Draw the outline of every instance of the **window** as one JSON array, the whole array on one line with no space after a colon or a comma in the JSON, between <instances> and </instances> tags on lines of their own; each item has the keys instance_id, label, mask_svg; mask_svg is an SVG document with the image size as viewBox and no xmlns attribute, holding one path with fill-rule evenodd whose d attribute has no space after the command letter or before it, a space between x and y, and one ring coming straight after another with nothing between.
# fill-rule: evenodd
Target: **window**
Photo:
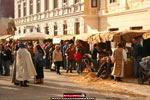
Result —
<instances>
[{"instance_id":1,"label":"window","mask_svg":"<svg viewBox=\"0 0 150 100\"><path fill-rule=\"evenodd\" d=\"M30 14L33 14L33 0L30 0Z\"/></svg>"},{"instance_id":2,"label":"window","mask_svg":"<svg viewBox=\"0 0 150 100\"><path fill-rule=\"evenodd\" d=\"M74 2L75 4L79 2L79 0L74 0Z\"/></svg>"},{"instance_id":3,"label":"window","mask_svg":"<svg viewBox=\"0 0 150 100\"><path fill-rule=\"evenodd\" d=\"M37 32L42 32L40 30L40 26L38 24L37 28Z\"/></svg>"},{"instance_id":4,"label":"window","mask_svg":"<svg viewBox=\"0 0 150 100\"><path fill-rule=\"evenodd\" d=\"M20 28L19 28L18 32L20 35L21 31Z\"/></svg>"},{"instance_id":5,"label":"window","mask_svg":"<svg viewBox=\"0 0 150 100\"><path fill-rule=\"evenodd\" d=\"M30 29L30 32L33 32L33 29Z\"/></svg>"},{"instance_id":6,"label":"window","mask_svg":"<svg viewBox=\"0 0 150 100\"><path fill-rule=\"evenodd\" d=\"M46 24L45 31L46 34L49 34L49 28L48 24Z\"/></svg>"},{"instance_id":7,"label":"window","mask_svg":"<svg viewBox=\"0 0 150 100\"><path fill-rule=\"evenodd\" d=\"M23 15L26 16L26 2L24 2L23 5Z\"/></svg>"},{"instance_id":8,"label":"window","mask_svg":"<svg viewBox=\"0 0 150 100\"><path fill-rule=\"evenodd\" d=\"M58 0L54 0L54 9L57 8L58 8Z\"/></svg>"},{"instance_id":9,"label":"window","mask_svg":"<svg viewBox=\"0 0 150 100\"><path fill-rule=\"evenodd\" d=\"M97 7L97 0L91 0L91 7Z\"/></svg>"},{"instance_id":10,"label":"window","mask_svg":"<svg viewBox=\"0 0 150 100\"><path fill-rule=\"evenodd\" d=\"M37 13L39 13L41 9L41 5L40 0L37 0Z\"/></svg>"},{"instance_id":11,"label":"window","mask_svg":"<svg viewBox=\"0 0 150 100\"><path fill-rule=\"evenodd\" d=\"M110 28L109 31L118 31L120 29L118 28Z\"/></svg>"},{"instance_id":12,"label":"window","mask_svg":"<svg viewBox=\"0 0 150 100\"><path fill-rule=\"evenodd\" d=\"M134 30L142 30L144 28L141 26L135 26L137 27L132 27L129 29Z\"/></svg>"},{"instance_id":13,"label":"window","mask_svg":"<svg viewBox=\"0 0 150 100\"><path fill-rule=\"evenodd\" d=\"M66 35L67 33L67 24L63 24L63 34Z\"/></svg>"},{"instance_id":14,"label":"window","mask_svg":"<svg viewBox=\"0 0 150 100\"><path fill-rule=\"evenodd\" d=\"M21 5L19 3L18 8L18 17L21 17Z\"/></svg>"},{"instance_id":15,"label":"window","mask_svg":"<svg viewBox=\"0 0 150 100\"><path fill-rule=\"evenodd\" d=\"M110 0L110 5L112 3L116 3L118 1L116 0Z\"/></svg>"},{"instance_id":16,"label":"window","mask_svg":"<svg viewBox=\"0 0 150 100\"><path fill-rule=\"evenodd\" d=\"M63 3L67 3L67 0L63 0Z\"/></svg>"},{"instance_id":17,"label":"window","mask_svg":"<svg viewBox=\"0 0 150 100\"><path fill-rule=\"evenodd\" d=\"M77 22L75 24L75 32L76 34L80 34L80 24L81 23Z\"/></svg>"},{"instance_id":18,"label":"window","mask_svg":"<svg viewBox=\"0 0 150 100\"><path fill-rule=\"evenodd\" d=\"M45 0L45 11L49 10L49 0Z\"/></svg>"},{"instance_id":19,"label":"window","mask_svg":"<svg viewBox=\"0 0 150 100\"><path fill-rule=\"evenodd\" d=\"M24 33L26 33L26 29L24 27Z\"/></svg>"},{"instance_id":20,"label":"window","mask_svg":"<svg viewBox=\"0 0 150 100\"><path fill-rule=\"evenodd\" d=\"M54 36L57 36L57 25L54 25Z\"/></svg>"}]
</instances>

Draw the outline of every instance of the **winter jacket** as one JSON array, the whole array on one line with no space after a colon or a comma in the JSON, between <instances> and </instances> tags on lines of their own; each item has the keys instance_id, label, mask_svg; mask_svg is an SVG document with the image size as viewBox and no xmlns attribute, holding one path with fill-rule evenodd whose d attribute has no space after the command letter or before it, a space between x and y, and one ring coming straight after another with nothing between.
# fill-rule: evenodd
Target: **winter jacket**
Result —
<instances>
[{"instance_id":1,"label":"winter jacket","mask_svg":"<svg viewBox=\"0 0 150 100\"><path fill-rule=\"evenodd\" d=\"M76 62L80 62L82 57L80 52L79 52L75 54L75 58Z\"/></svg>"}]
</instances>

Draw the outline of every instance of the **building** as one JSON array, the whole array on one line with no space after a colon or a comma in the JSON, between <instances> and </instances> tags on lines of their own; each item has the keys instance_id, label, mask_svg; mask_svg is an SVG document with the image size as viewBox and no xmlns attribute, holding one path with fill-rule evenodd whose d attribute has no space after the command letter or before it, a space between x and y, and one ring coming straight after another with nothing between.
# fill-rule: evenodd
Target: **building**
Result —
<instances>
[{"instance_id":1,"label":"building","mask_svg":"<svg viewBox=\"0 0 150 100\"><path fill-rule=\"evenodd\" d=\"M100 17L99 26L100 31L115 31L132 30L141 30L139 29L145 30L149 30L150 28L150 22L149 18L150 14L150 0L101 0L99 16Z\"/></svg>"},{"instance_id":2,"label":"building","mask_svg":"<svg viewBox=\"0 0 150 100\"><path fill-rule=\"evenodd\" d=\"M53 35L76 34L90 33L94 33L102 31L113 31L134 30L138 30L142 29L145 30L149 30L150 24L149 16L150 14L150 0L15 0L15 21L17 26L17 30L16 34L30 32L34 31L43 32L47 34Z\"/></svg>"},{"instance_id":3,"label":"building","mask_svg":"<svg viewBox=\"0 0 150 100\"><path fill-rule=\"evenodd\" d=\"M91 33L100 31L98 30L98 26L99 20L98 13L99 7L98 0L15 0L15 22L17 29L16 34L23 34L29 32L41 32L52 35L52 36L70 34L76 34Z\"/></svg>"}]
</instances>

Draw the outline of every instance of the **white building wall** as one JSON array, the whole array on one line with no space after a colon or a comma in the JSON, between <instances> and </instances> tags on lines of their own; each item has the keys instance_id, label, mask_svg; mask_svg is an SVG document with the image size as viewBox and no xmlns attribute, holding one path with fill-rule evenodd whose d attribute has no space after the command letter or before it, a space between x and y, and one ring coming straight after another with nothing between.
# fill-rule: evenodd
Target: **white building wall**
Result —
<instances>
[{"instance_id":1,"label":"white building wall","mask_svg":"<svg viewBox=\"0 0 150 100\"><path fill-rule=\"evenodd\" d=\"M84 19L82 18L84 10L84 0L80 0L82 1L78 4L76 4L76 6L78 9L77 11L73 11L75 10L73 4L74 6L74 0L67 0L69 1L68 4L69 8L63 8L62 5L62 0L58 0L58 8L54 9L53 3L54 4L53 0L50 0L49 3L49 11L45 11L44 2L44 0L41 0L41 12L39 13L37 13L37 0L33 0L33 13L32 15L28 14L30 13L29 9L30 10L29 0L27 0L27 16L23 16L23 1L21 0L16 0L15 3L15 5L17 5L15 9L15 20L17 29L16 34L18 34L20 28L22 34L25 27L28 26L34 26L34 27L33 31L35 32L38 25L40 26L41 32L45 32L45 27L47 23L49 27L49 31L50 35L54 35L54 24L56 21L58 28L58 35L63 35L63 25L65 20L67 23L67 33L70 34L74 34L75 32L74 24L75 24L77 18L80 23L80 32L81 34L84 33ZM18 1L22 4L21 7L21 18L18 18L18 5L17 1ZM30 32L30 30L28 29L25 31ZM64 15L63 13L64 11ZM25 1L26 3L26 0Z\"/></svg>"},{"instance_id":2,"label":"white building wall","mask_svg":"<svg viewBox=\"0 0 150 100\"><path fill-rule=\"evenodd\" d=\"M117 3L113 5L109 4L109 1L107 5L106 5L106 1L107 0L101 0L101 10L99 14L100 18L99 24L100 22L99 28L100 26L100 31L109 31L110 28L119 28L119 31L128 30L130 30L131 27L135 27L142 26L144 30L150 30L150 19L149 21L150 13L149 9L150 5L150 1L148 0L143 0L143 2L139 0L135 1L130 0L120 0L118 1L118 5ZM127 2L127 1L128 1L128 5ZM106 7L106 6L107 6L107 10Z\"/></svg>"}]
</instances>

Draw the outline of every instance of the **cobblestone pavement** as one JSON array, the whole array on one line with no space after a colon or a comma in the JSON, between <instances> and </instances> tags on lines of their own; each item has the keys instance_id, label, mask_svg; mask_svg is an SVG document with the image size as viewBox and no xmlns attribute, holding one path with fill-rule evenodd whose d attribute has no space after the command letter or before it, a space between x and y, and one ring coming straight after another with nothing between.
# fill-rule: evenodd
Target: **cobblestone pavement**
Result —
<instances>
[{"instance_id":1,"label":"cobblestone pavement","mask_svg":"<svg viewBox=\"0 0 150 100\"><path fill-rule=\"evenodd\" d=\"M99 88L96 88L92 85L75 82L71 77L77 77L79 76L75 73L70 73L66 74L65 71L61 71L62 73L62 75L58 75L54 72L50 72L49 70L45 70L45 80L44 84L41 85L33 84L33 80L34 79L30 80L29 87L23 87L15 86L10 82L11 78L12 77L0 76L0 100L50 100L51 97L62 97L63 95L63 93L86 93L87 95L87 97L96 97L96 100L144 100L148 99L147 97L142 95L136 94L126 90L122 89L118 89L110 86L104 85L99 86Z\"/></svg>"}]
</instances>

